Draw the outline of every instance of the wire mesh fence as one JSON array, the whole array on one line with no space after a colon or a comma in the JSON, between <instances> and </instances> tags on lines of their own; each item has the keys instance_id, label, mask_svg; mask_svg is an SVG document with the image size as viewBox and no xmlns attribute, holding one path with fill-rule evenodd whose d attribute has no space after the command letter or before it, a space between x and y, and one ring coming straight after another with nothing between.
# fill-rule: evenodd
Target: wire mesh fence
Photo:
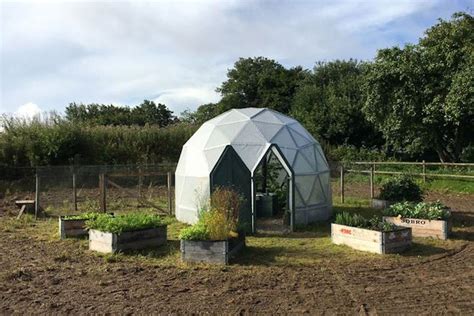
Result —
<instances>
[{"instance_id":1,"label":"wire mesh fence","mask_svg":"<svg viewBox=\"0 0 474 316\"><path fill-rule=\"evenodd\" d=\"M174 213L174 171L177 164L154 164L150 165L99 165L24 167L18 168L0 166L0 215L8 210L16 214L19 208L18 200L34 202L39 201L38 205L50 215L62 215L93 211L118 213L136 211L146 211L170 214ZM433 181L451 186L455 184L462 187L472 187L474 164L452 164L440 165L428 162L423 169L423 165L403 162L398 166L396 162L384 163L368 163L348 162L343 164L339 162L330 162L333 201L336 203L365 200L369 201L376 194L383 180L400 173L417 176L418 181L427 184ZM444 175L450 176L445 180L437 180ZM341 165L345 168L341 178Z\"/></svg>"},{"instance_id":2,"label":"wire mesh fence","mask_svg":"<svg viewBox=\"0 0 474 316\"><path fill-rule=\"evenodd\" d=\"M173 176L175 165L104 165L70 166L59 166L37 167L36 172L39 182L38 198L40 207L50 215L60 215L93 211L118 213L132 211L152 211L171 214L174 192Z\"/></svg>"}]
</instances>

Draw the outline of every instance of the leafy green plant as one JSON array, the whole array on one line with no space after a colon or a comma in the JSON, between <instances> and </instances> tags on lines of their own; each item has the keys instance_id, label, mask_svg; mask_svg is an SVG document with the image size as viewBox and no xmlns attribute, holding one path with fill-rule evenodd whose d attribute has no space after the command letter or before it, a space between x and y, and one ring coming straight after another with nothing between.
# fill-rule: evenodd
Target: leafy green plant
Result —
<instances>
[{"instance_id":1,"label":"leafy green plant","mask_svg":"<svg viewBox=\"0 0 474 316\"><path fill-rule=\"evenodd\" d=\"M396 226L390 223L384 222L379 216L374 216L368 220L359 214L352 214L347 212L343 212L336 214L335 223L340 225L344 225L348 226L368 229L380 231L390 231L396 229Z\"/></svg>"},{"instance_id":2,"label":"leafy green plant","mask_svg":"<svg viewBox=\"0 0 474 316\"><path fill-rule=\"evenodd\" d=\"M68 215L63 217L64 220L93 220L97 218L98 216L103 215L103 214L95 212L88 212L84 213L76 215ZM110 214L106 214L109 216L110 216Z\"/></svg>"},{"instance_id":3,"label":"leafy green plant","mask_svg":"<svg viewBox=\"0 0 474 316\"><path fill-rule=\"evenodd\" d=\"M396 177L390 178L383 182L380 191L379 198L385 200L398 202L401 201L410 201L417 202L422 201L423 197L423 192L419 185L411 178L405 175L397 176Z\"/></svg>"},{"instance_id":4,"label":"leafy green plant","mask_svg":"<svg viewBox=\"0 0 474 316\"><path fill-rule=\"evenodd\" d=\"M185 228L181 230L179 235L179 239L186 240L208 240L210 239L209 232L206 227L202 222L198 222L200 223Z\"/></svg>"},{"instance_id":5,"label":"leafy green plant","mask_svg":"<svg viewBox=\"0 0 474 316\"><path fill-rule=\"evenodd\" d=\"M403 202L394 204L384 211L384 216L399 216L403 218L430 219L428 220L447 220L451 215L450 209L438 201L437 202L429 203L419 202L421 203Z\"/></svg>"},{"instance_id":6,"label":"leafy green plant","mask_svg":"<svg viewBox=\"0 0 474 316\"><path fill-rule=\"evenodd\" d=\"M160 216L152 214L136 213L132 213L128 214L112 217L107 214L101 214L94 219L86 221L86 228L91 229L107 232L115 233L119 233L129 231L140 230L159 227L166 224L164 220Z\"/></svg>"}]
</instances>

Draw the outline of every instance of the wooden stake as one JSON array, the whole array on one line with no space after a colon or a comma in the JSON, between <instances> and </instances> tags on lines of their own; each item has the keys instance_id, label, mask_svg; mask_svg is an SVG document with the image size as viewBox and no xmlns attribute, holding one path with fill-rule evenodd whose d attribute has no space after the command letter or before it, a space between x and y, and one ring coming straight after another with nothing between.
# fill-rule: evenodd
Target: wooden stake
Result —
<instances>
[{"instance_id":1,"label":"wooden stake","mask_svg":"<svg viewBox=\"0 0 474 316\"><path fill-rule=\"evenodd\" d=\"M75 171L73 171L72 178L72 182L73 196L73 200L74 210L76 213L78 209L77 206L77 197L76 180L76 175Z\"/></svg>"},{"instance_id":2,"label":"wooden stake","mask_svg":"<svg viewBox=\"0 0 474 316\"><path fill-rule=\"evenodd\" d=\"M40 201L40 178L38 174L39 173L36 173L36 177L35 194L35 219L37 219L39 213Z\"/></svg>"},{"instance_id":3,"label":"wooden stake","mask_svg":"<svg viewBox=\"0 0 474 316\"><path fill-rule=\"evenodd\" d=\"M100 199L100 206L103 213L104 211L104 214L107 210L106 203L106 195L107 179L106 174L102 173L99 175L99 179Z\"/></svg>"},{"instance_id":4,"label":"wooden stake","mask_svg":"<svg viewBox=\"0 0 474 316\"><path fill-rule=\"evenodd\" d=\"M138 179L138 194L140 198L142 195L142 189L143 181L142 170L140 166L138 170L139 174Z\"/></svg>"},{"instance_id":5,"label":"wooden stake","mask_svg":"<svg viewBox=\"0 0 474 316\"><path fill-rule=\"evenodd\" d=\"M374 197L374 167L372 164L370 172L370 196L372 200Z\"/></svg>"},{"instance_id":6,"label":"wooden stake","mask_svg":"<svg viewBox=\"0 0 474 316\"><path fill-rule=\"evenodd\" d=\"M342 164L340 167L340 194L341 202L343 205L344 201L344 167Z\"/></svg>"},{"instance_id":7,"label":"wooden stake","mask_svg":"<svg viewBox=\"0 0 474 316\"><path fill-rule=\"evenodd\" d=\"M422 173L423 181L425 184L426 180L426 164L424 159L422 162Z\"/></svg>"},{"instance_id":8,"label":"wooden stake","mask_svg":"<svg viewBox=\"0 0 474 316\"><path fill-rule=\"evenodd\" d=\"M173 173L169 172L167 174L167 180L168 198L168 209L169 215L172 215L172 174Z\"/></svg>"}]
</instances>

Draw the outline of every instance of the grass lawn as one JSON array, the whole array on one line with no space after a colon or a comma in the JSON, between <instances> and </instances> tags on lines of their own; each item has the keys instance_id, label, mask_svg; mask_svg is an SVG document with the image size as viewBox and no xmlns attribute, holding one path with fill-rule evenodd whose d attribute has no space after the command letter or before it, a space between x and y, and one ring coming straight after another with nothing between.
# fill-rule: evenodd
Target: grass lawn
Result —
<instances>
[{"instance_id":1,"label":"grass lawn","mask_svg":"<svg viewBox=\"0 0 474 316\"><path fill-rule=\"evenodd\" d=\"M444 179L428 178L426 182L423 182L421 178L415 177L416 182L426 191L437 191L445 193L459 193L474 194L474 179ZM348 173L345 177L345 181L346 185L350 185L352 183L361 183L369 185L369 174ZM375 175L374 179L375 185L380 185L384 180L394 176ZM334 179L332 180L338 182L338 179Z\"/></svg>"},{"instance_id":2,"label":"grass lawn","mask_svg":"<svg viewBox=\"0 0 474 316\"><path fill-rule=\"evenodd\" d=\"M348 247L335 245L331 243L329 223L321 223L316 225L298 227L296 232L282 236L264 236L256 235L247 237L247 248L235 262L239 266L256 265L295 265L311 265L334 260L348 263L363 260L374 263L381 260L385 261L402 262L408 257L415 258L422 260L431 255L442 253L461 246L467 242L462 240L452 239L445 241L426 238L415 238L412 249L400 255L378 255L354 250ZM78 240L72 239L64 241L59 240L57 218L47 218L36 221L30 216L25 216L19 220L7 217L0 218L0 232L5 233L13 233L29 237L39 241L59 244L64 243L82 249L85 255L100 256L107 262L125 261L147 263L154 265L175 266L189 268L196 265L183 264L180 260L180 244L178 239L179 231L186 225L179 222L174 218L168 217L168 243L158 249L135 252L124 254L101 255L89 251L87 239ZM359 199L347 199L345 204L334 203L334 213L345 211L350 212L356 212L368 217L376 215L380 212L369 207L369 200Z\"/></svg>"}]
</instances>

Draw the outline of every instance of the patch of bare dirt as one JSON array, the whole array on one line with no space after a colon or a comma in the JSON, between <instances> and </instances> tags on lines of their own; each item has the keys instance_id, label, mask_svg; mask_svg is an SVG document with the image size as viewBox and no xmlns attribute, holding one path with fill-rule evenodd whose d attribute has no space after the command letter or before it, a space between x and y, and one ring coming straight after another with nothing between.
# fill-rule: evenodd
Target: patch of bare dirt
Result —
<instances>
[{"instance_id":1,"label":"patch of bare dirt","mask_svg":"<svg viewBox=\"0 0 474 316\"><path fill-rule=\"evenodd\" d=\"M20 231L0 231L0 265L2 269L0 276L0 314L21 313L57 313L61 314L106 313L118 314L145 313L187 314L192 313L233 314L255 314L299 313L320 314L434 314L445 313L468 314L474 312L474 242L468 242L464 246L449 252L434 254L421 260L414 257L403 257L399 260L377 260L372 267L362 260L349 265L335 257L319 264L299 266L232 265L228 267L165 267L125 261L110 261L87 252L85 242L71 241L42 241L28 237Z\"/></svg>"}]
</instances>

